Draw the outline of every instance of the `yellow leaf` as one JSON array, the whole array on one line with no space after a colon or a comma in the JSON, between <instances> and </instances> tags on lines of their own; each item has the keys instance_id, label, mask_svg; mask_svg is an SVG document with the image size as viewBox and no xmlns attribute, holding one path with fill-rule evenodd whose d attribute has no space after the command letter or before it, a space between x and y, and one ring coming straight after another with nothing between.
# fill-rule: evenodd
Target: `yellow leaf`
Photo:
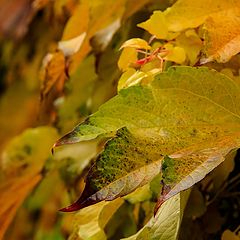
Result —
<instances>
[{"instance_id":1,"label":"yellow leaf","mask_svg":"<svg viewBox=\"0 0 240 240\"><path fill-rule=\"evenodd\" d=\"M190 62L190 65L194 65L197 61L198 59L198 55L199 55L202 48L202 42L200 38L195 31L196 30L190 29L192 30L188 30L180 35L176 38L176 45L183 48L185 51L188 58Z\"/></svg>"},{"instance_id":2,"label":"yellow leaf","mask_svg":"<svg viewBox=\"0 0 240 240\"><path fill-rule=\"evenodd\" d=\"M147 50L151 49L151 47L145 40L138 38L135 38L128 40L123 43L120 49L128 47L132 48L143 49Z\"/></svg>"},{"instance_id":3,"label":"yellow leaf","mask_svg":"<svg viewBox=\"0 0 240 240\"><path fill-rule=\"evenodd\" d=\"M35 175L33 174L29 174L29 176L25 176L20 178L13 178L9 180L6 180L4 183L0 184L0 190L1 194L0 203L1 208L0 209L0 218L1 222L0 227L0 239L2 239L4 234L14 217L16 213L16 212L26 197L33 188L41 179L41 175L39 174Z\"/></svg>"},{"instance_id":4,"label":"yellow leaf","mask_svg":"<svg viewBox=\"0 0 240 240\"><path fill-rule=\"evenodd\" d=\"M240 6L240 1L238 0L224 1L226 0L213 0L215 1L203 0L200 1L196 0L178 0L173 6L167 9L164 13L168 26L169 31L178 32L182 31L188 28L195 28L199 26L204 23L206 19L215 13L225 11L229 9L235 8Z\"/></svg>"},{"instance_id":5,"label":"yellow leaf","mask_svg":"<svg viewBox=\"0 0 240 240\"><path fill-rule=\"evenodd\" d=\"M239 31L240 21L240 6L237 8L231 9L217 13L208 18L204 26L205 30L206 30L205 35L205 52L207 57L204 59L202 59L202 63L206 63L215 60L218 62L226 62L230 60L230 58L240 52L240 35Z\"/></svg>"},{"instance_id":6,"label":"yellow leaf","mask_svg":"<svg viewBox=\"0 0 240 240\"><path fill-rule=\"evenodd\" d=\"M123 204L124 200L122 199L116 199L115 201L111 202L102 202L84 209L80 211L75 216L74 224L74 228L72 233L69 239L72 240L83 240L81 239L90 240L104 240L108 239L104 231L104 228L118 208Z\"/></svg>"},{"instance_id":7,"label":"yellow leaf","mask_svg":"<svg viewBox=\"0 0 240 240\"><path fill-rule=\"evenodd\" d=\"M221 240L239 240L240 238L233 232L228 229L224 231L222 235Z\"/></svg>"},{"instance_id":8,"label":"yellow leaf","mask_svg":"<svg viewBox=\"0 0 240 240\"><path fill-rule=\"evenodd\" d=\"M139 10L139 9L143 8L146 4L152 1L153 0L128 0L126 4L126 10L124 14L124 19L128 18L129 17Z\"/></svg>"},{"instance_id":9,"label":"yellow leaf","mask_svg":"<svg viewBox=\"0 0 240 240\"><path fill-rule=\"evenodd\" d=\"M64 83L66 79L65 68L65 59L64 54L60 51L59 51L52 54L48 54L45 58L43 62L44 69L42 71L42 77L41 94L41 98L42 100L46 97L53 87L54 85L61 92L63 88Z\"/></svg>"},{"instance_id":10,"label":"yellow leaf","mask_svg":"<svg viewBox=\"0 0 240 240\"><path fill-rule=\"evenodd\" d=\"M49 150L57 137L56 129L49 127L37 127L39 128L28 129L8 143L1 157L1 169L0 190L1 194L0 203L0 240L14 217L17 210L24 200L34 187L41 179L41 175L40 173L46 160L50 154Z\"/></svg>"},{"instance_id":11,"label":"yellow leaf","mask_svg":"<svg viewBox=\"0 0 240 240\"><path fill-rule=\"evenodd\" d=\"M165 46L166 50L170 51L169 52L165 58L164 56L164 59L180 64L181 64L185 61L186 57L186 55L184 49L181 47L176 46L175 48L172 44L166 44Z\"/></svg>"},{"instance_id":12,"label":"yellow leaf","mask_svg":"<svg viewBox=\"0 0 240 240\"><path fill-rule=\"evenodd\" d=\"M135 69L131 68L130 68L125 72L124 72L119 80L118 85L118 91L119 91L124 88L128 87L132 85L135 85L141 82L141 81L146 75L145 73L140 71L136 71Z\"/></svg>"},{"instance_id":13,"label":"yellow leaf","mask_svg":"<svg viewBox=\"0 0 240 240\"><path fill-rule=\"evenodd\" d=\"M77 67L86 55L90 52L91 48L89 42L92 37L99 31L103 29L108 27L116 20L120 18L121 19L125 9L126 0L117 0L119 1L111 0L106 1L98 0L94 0L90 1L84 0L80 3L79 7L69 21L72 21L67 26L69 25L69 31L71 34L71 31L75 32L75 35L71 35L70 39L74 37L78 36L84 32L87 32L86 37L81 46L78 52L72 56L71 60L70 73L75 71ZM83 23L84 27L79 28L83 30L79 31L77 26L81 26ZM84 15L86 10L89 14ZM103 9L107 9L107 11L103 11ZM86 21L88 17L88 24ZM85 5L82 8L81 5ZM77 30L71 30L75 28Z\"/></svg>"},{"instance_id":14,"label":"yellow leaf","mask_svg":"<svg viewBox=\"0 0 240 240\"><path fill-rule=\"evenodd\" d=\"M150 19L142 23L138 24L138 26L146 30L153 35L160 39L166 39L168 35L168 24L162 11L154 11L153 15L150 18Z\"/></svg>"},{"instance_id":15,"label":"yellow leaf","mask_svg":"<svg viewBox=\"0 0 240 240\"><path fill-rule=\"evenodd\" d=\"M136 49L128 47L127 47L125 48L124 48L122 52L118 61L118 67L123 71L127 70L127 69L130 65L131 64L136 62L137 60L137 54Z\"/></svg>"},{"instance_id":16,"label":"yellow leaf","mask_svg":"<svg viewBox=\"0 0 240 240\"><path fill-rule=\"evenodd\" d=\"M58 44L58 49L59 49L63 52L66 57L70 56L77 52L80 48L86 36L86 32L83 32L83 33L76 37L72 39L64 41L60 41Z\"/></svg>"},{"instance_id":17,"label":"yellow leaf","mask_svg":"<svg viewBox=\"0 0 240 240\"><path fill-rule=\"evenodd\" d=\"M73 13L73 14L68 21L64 30L62 38L63 41L69 40L75 38L79 36L83 33L87 31L89 22L89 5L87 0L81 0L81 2L76 8Z\"/></svg>"}]
</instances>

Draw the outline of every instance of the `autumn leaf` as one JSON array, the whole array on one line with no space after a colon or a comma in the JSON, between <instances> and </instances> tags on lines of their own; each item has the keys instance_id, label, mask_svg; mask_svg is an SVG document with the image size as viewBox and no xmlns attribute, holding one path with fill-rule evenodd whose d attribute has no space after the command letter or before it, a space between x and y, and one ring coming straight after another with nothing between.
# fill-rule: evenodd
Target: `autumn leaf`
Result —
<instances>
[{"instance_id":1,"label":"autumn leaf","mask_svg":"<svg viewBox=\"0 0 240 240\"><path fill-rule=\"evenodd\" d=\"M190 65L194 65L198 60L203 44L200 38L197 34L193 29L189 30L188 30L180 34L176 39L176 45L183 48L185 51L186 55L190 62Z\"/></svg>"},{"instance_id":2,"label":"autumn leaf","mask_svg":"<svg viewBox=\"0 0 240 240\"><path fill-rule=\"evenodd\" d=\"M137 61L137 54L136 49L129 47L125 47L127 48L124 48L122 52L118 61L118 66L122 71L126 71L129 67Z\"/></svg>"},{"instance_id":3,"label":"autumn leaf","mask_svg":"<svg viewBox=\"0 0 240 240\"><path fill-rule=\"evenodd\" d=\"M38 127L40 128L26 130L23 134L16 137L8 144L2 154L0 182L0 187L1 195L0 202L1 206L0 213L0 219L1 223L0 230L0 238L1 240L8 226L11 222L16 213L17 210L27 196L36 185L40 181L42 177L40 173L42 169L43 165L50 153L49 148L57 137L55 129L48 127ZM41 148L38 148L39 144L41 144Z\"/></svg>"},{"instance_id":4,"label":"autumn leaf","mask_svg":"<svg viewBox=\"0 0 240 240\"><path fill-rule=\"evenodd\" d=\"M169 43L163 46L165 47L165 48L168 53L164 59L168 61L171 61L176 63L181 64L185 61L186 57L186 54L183 48L178 46L173 46L173 45Z\"/></svg>"},{"instance_id":5,"label":"autumn leaf","mask_svg":"<svg viewBox=\"0 0 240 240\"><path fill-rule=\"evenodd\" d=\"M139 187L151 181L158 173L162 172L164 181L170 186L170 191L163 196L163 202L170 197L187 188L203 178L207 173L222 162L226 154L239 146L239 99L239 86L229 78L212 70L206 68L172 67L168 71L158 75L154 81L148 86L137 86L122 90L118 95L107 103L100 107L99 111L92 115L84 122L80 124L71 132L58 141L55 146L93 139L99 136L106 137L114 137L106 143L105 149L100 155L95 164L91 169L86 180L85 191L77 202L63 211L76 210L102 200L110 200L127 194ZM166 161L166 156L170 156L171 161Z\"/></svg>"},{"instance_id":6,"label":"autumn leaf","mask_svg":"<svg viewBox=\"0 0 240 240\"><path fill-rule=\"evenodd\" d=\"M151 49L151 47L145 40L138 38L133 38L129 40L128 40L122 44L121 48L120 49L128 47L131 48L139 49L143 49L147 50Z\"/></svg>"},{"instance_id":7,"label":"autumn leaf","mask_svg":"<svg viewBox=\"0 0 240 240\"><path fill-rule=\"evenodd\" d=\"M110 0L112 1L105 1L105 2L98 0L90 1L84 0L80 2L71 18L69 20L66 28L63 35L63 40L67 40L78 37L86 31L86 36L79 49L71 58L70 72L74 72L78 65L89 52L90 52L91 48L90 44L90 40L97 32L106 28L110 25L116 20L122 17L125 9L126 0L116 1ZM108 9L108 11L101 11L104 9ZM77 28L74 26L81 26L81 28Z\"/></svg>"},{"instance_id":8,"label":"autumn leaf","mask_svg":"<svg viewBox=\"0 0 240 240\"><path fill-rule=\"evenodd\" d=\"M240 2L237 0L228 1L222 0L209 1L207 0L198 1L186 0L179 0L172 6L163 12L165 16L169 31L175 32L179 32L189 28L195 28L199 26L204 23L207 18L219 12L223 12L232 9L240 7Z\"/></svg>"},{"instance_id":9,"label":"autumn leaf","mask_svg":"<svg viewBox=\"0 0 240 240\"><path fill-rule=\"evenodd\" d=\"M168 24L164 15L163 12L159 11L154 11L154 12L150 18L150 19L142 23L138 24L138 26L146 30L153 35L160 39L166 39L168 35Z\"/></svg>"},{"instance_id":10,"label":"autumn leaf","mask_svg":"<svg viewBox=\"0 0 240 240\"><path fill-rule=\"evenodd\" d=\"M239 44L240 39L238 31L240 6L239 1L235 0L231 1L218 0L210 2L206 0L201 1L179 0L177 2L163 12L159 11L154 11L151 17L145 22L138 24L138 26L143 28L156 37L160 39L172 39L178 37L178 33L187 29L199 27L200 25L204 24L204 40L206 57L201 60L202 63L206 63L210 61L216 60L219 62L226 62L240 51ZM192 47L194 52L196 51L192 57L192 63L195 55L199 54L199 43ZM191 44L187 43L188 52L191 54ZM182 36L181 42L186 44L186 37Z\"/></svg>"},{"instance_id":11,"label":"autumn leaf","mask_svg":"<svg viewBox=\"0 0 240 240\"><path fill-rule=\"evenodd\" d=\"M58 92L61 92L63 88L66 77L67 79L66 73L65 58L63 52L59 51L53 54L48 54L45 58L44 62L43 63L42 77L41 94L41 100L43 100L49 93L54 86L58 89Z\"/></svg>"},{"instance_id":12,"label":"autumn leaf","mask_svg":"<svg viewBox=\"0 0 240 240\"><path fill-rule=\"evenodd\" d=\"M240 4L234 8L224 11L217 13L213 15L207 19L204 25L205 50L206 58L202 58L200 62L205 63L215 60L218 62L225 62L229 61L231 57L239 53L240 51L240 36L239 32L240 18Z\"/></svg>"},{"instance_id":13,"label":"autumn leaf","mask_svg":"<svg viewBox=\"0 0 240 240\"><path fill-rule=\"evenodd\" d=\"M69 239L72 240L88 239L95 240L103 240L107 239L107 237L104 231L104 228L110 219L121 205L123 204L124 200L122 199L116 199L115 201L109 202L102 202L93 206L91 206L82 210L74 216L74 228L72 233Z\"/></svg>"},{"instance_id":14,"label":"autumn leaf","mask_svg":"<svg viewBox=\"0 0 240 240\"><path fill-rule=\"evenodd\" d=\"M187 202L188 198L190 192L188 191L177 195L165 202L162 207L158 212L156 216L151 218L145 226L141 229L134 235L128 238L125 238L121 240L136 240L147 239L170 240L174 240L178 239L178 233L183 215L183 212Z\"/></svg>"}]
</instances>

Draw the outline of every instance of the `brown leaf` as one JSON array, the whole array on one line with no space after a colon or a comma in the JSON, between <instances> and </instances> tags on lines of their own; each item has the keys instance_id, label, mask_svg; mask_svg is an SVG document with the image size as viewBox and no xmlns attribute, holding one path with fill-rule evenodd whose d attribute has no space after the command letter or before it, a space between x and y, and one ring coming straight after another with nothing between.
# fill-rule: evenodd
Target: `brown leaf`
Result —
<instances>
[{"instance_id":1,"label":"brown leaf","mask_svg":"<svg viewBox=\"0 0 240 240\"><path fill-rule=\"evenodd\" d=\"M28 30L28 27L33 18L35 14L40 8L44 6L44 5L35 4L35 6L32 2L32 0L0 0L0 34L4 35L6 37L11 37L15 39L17 39L21 38L25 35Z\"/></svg>"}]
</instances>

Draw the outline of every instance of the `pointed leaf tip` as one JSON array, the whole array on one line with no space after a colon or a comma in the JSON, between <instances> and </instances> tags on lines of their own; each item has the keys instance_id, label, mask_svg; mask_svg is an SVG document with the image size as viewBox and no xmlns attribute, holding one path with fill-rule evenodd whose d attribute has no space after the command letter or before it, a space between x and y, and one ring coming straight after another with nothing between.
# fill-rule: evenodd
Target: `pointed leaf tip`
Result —
<instances>
[{"instance_id":1,"label":"pointed leaf tip","mask_svg":"<svg viewBox=\"0 0 240 240\"><path fill-rule=\"evenodd\" d=\"M77 201L70 205L66 207L59 209L59 211L64 212L72 212L77 211L81 209L89 206L95 203L99 202L100 201L95 201L91 199L86 199L85 202L81 196Z\"/></svg>"},{"instance_id":2,"label":"pointed leaf tip","mask_svg":"<svg viewBox=\"0 0 240 240\"><path fill-rule=\"evenodd\" d=\"M56 147L57 147L68 144L71 144L79 142L78 138L76 141L75 137L75 133L72 131L68 133L61 138L57 140L54 144L52 148L52 153L53 151Z\"/></svg>"}]
</instances>

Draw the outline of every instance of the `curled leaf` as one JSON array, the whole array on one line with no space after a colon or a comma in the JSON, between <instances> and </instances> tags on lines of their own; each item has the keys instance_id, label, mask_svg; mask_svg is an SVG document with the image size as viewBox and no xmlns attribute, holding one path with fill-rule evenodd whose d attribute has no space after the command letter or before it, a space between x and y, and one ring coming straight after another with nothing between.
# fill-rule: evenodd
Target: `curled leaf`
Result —
<instances>
[{"instance_id":1,"label":"curled leaf","mask_svg":"<svg viewBox=\"0 0 240 240\"><path fill-rule=\"evenodd\" d=\"M128 47L132 48L141 49L150 50L151 48L151 47L145 40L138 38L135 38L128 40L122 44L122 47L121 45L120 49Z\"/></svg>"}]
</instances>

